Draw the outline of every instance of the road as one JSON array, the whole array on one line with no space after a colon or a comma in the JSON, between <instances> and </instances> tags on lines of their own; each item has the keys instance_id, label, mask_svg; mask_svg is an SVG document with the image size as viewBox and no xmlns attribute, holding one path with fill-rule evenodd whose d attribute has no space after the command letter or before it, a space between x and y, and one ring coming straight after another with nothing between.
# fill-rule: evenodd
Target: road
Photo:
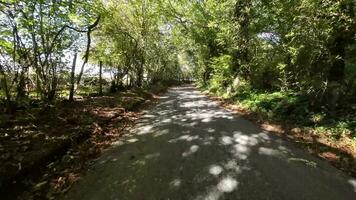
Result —
<instances>
[{"instance_id":1,"label":"road","mask_svg":"<svg viewBox=\"0 0 356 200\"><path fill-rule=\"evenodd\" d=\"M233 114L221 107L215 102L207 98L192 86L171 88L159 101L154 107L146 111L133 130L114 145L112 149L96 160L90 171L84 176L80 180L62 199L77 200L81 199L90 200L182 200L225 199L270 200L356 200L356 180L339 171L324 161L309 154L305 150L301 149L271 133L266 132L247 120Z\"/></svg>"}]
</instances>

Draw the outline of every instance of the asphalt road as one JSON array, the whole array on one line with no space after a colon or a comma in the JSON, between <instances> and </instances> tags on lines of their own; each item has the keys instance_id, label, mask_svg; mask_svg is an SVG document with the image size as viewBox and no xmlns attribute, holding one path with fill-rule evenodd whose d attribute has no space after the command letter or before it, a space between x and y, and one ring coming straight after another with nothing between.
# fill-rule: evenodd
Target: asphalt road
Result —
<instances>
[{"instance_id":1,"label":"asphalt road","mask_svg":"<svg viewBox=\"0 0 356 200\"><path fill-rule=\"evenodd\" d=\"M248 121L225 110L203 95L193 87L180 87L169 90L151 110L147 110L134 129L113 146L114 147L97 160L91 169L62 199L79 200L108 200L112 199L123 200L190 200L211 199L282 200L313 200L356 200L356 180L337 170L326 162L308 154L305 150L299 149L292 144L272 134L262 131L259 127Z\"/></svg>"}]
</instances>

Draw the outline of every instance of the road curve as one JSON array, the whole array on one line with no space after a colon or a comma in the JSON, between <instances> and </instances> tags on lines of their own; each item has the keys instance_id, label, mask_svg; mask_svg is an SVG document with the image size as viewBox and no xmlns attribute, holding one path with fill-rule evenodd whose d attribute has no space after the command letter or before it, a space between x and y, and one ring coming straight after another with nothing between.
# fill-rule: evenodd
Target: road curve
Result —
<instances>
[{"instance_id":1,"label":"road curve","mask_svg":"<svg viewBox=\"0 0 356 200\"><path fill-rule=\"evenodd\" d=\"M223 109L216 103L210 100L193 87L189 86L170 89L151 110L146 111L133 130L114 145L112 149L107 152L97 160L89 172L78 181L68 193L60 199L77 200L81 199L90 200L197 200L237 199L252 200L314 200L356 200L356 180L344 174L327 163L294 146L293 144L262 130L252 123Z\"/></svg>"}]
</instances>

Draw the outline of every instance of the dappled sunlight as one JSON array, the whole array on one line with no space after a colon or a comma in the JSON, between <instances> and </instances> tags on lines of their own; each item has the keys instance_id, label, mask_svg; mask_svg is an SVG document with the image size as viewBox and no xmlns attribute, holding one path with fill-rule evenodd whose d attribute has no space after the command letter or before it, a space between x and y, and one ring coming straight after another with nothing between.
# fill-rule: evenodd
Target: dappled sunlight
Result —
<instances>
[{"instance_id":1,"label":"dappled sunlight","mask_svg":"<svg viewBox=\"0 0 356 200\"><path fill-rule=\"evenodd\" d=\"M126 199L142 199L142 191L146 191L143 198L152 199L162 198L167 199L235 199L241 194L245 194L253 187L259 187L250 194L252 198L256 196L265 196L264 191L274 191L273 187L260 181L265 179L273 183L277 180L283 182L289 181L291 175L299 178L326 177L315 174L312 167L304 163L318 162L313 158L307 157L283 140L260 129L248 121L232 114L213 103L197 91L192 91L189 87L173 89L158 103L156 107L144 113L140 121L132 131L115 144L114 152L118 152L117 161L113 162L113 158L106 159L102 164L100 169L108 173L121 183L126 182L130 173L130 180L138 184L133 187L115 187L110 191ZM351 180L347 182L338 182L345 188L349 187L356 191L356 180ZM296 192L301 193L300 186L293 182L290 187L294 187ZM280 191L287 191L289 186L279 185ZM306 182L304 187L314 187L310 182ZM159 195L155 196L151 191L158 191ZM268 194L265 199L273 199ZM107 185L113 185L108 179ZM280 166L289 171L282 171ZM117 171L124 172L117 175ZM148 187L151 192L146 192ZM103 179L101 176L95 179Z\"/></svg>"},{"instance_id":2,"label":"dappled sunlight","mask_svg":"<svg viewBox=\"0 0 356 200\"><path fill-rule=\"evenodd\" d=\"M188 124L189 126L193 127L199 124L198 122L192 122Z\"/></svg>"},{"instance_id":3,"label":"dappled sunlight","mask_svg":"<svg viewBox=\"0 0 356 200\"><path fill-rule=\"evenodd\" d=\"M214 187L210 189L209 190L208 194L203 196L199 196L196 198L194 199L197 200L217 200L221 198L219 197L221 197L223 193L220 191L215 187Z\"/></svg>"},{"instance_id":4,"label":"dappled sunlight","mask_svg":"<svg viewBox=\"0 0 356 200\"><path fill-rule=\"evenodd\" d=\"M233 138L228 136L222 136L221 139L221 144L226 145L231 145L233 142Z\"/></svg>"},{"instance_id":5,"label":"dappled sunlight","mask_svg":"<svg viewBox=\"0 0 356 200\"><path fill-rule=\"evenodd\" d=\"M157 158L161 155L160 154L158 151L157 153L149 154L145 156L146 159L150 159Z\"/></svg>"},{"instance_id":6,"label":"dappled sunlight","mask_svg":"<svg viewBox=\"0 0 356 200\"><path fill-rule=\"evenodd\" d=\"M168 99L170 97L168 96L160 96L157 98L162 99Z\"/></svg>"},{"instance_id":7,"label":"dappled sunlight","mask_svg":"<svg viewBox=\"0 0 356 200\"><path fill-rule=\"evenodd\" d=\"M127 142L132 143L139 141L137 138L130 138L132 139L128 139Z\"/></svg>"},{"instance_id":8,"label":"dappled sunlight","mask_svg":"<svg viewBox=\"0 0 356 200\"><path fill-rule=\"evenodd\" d=\"M271 144L271 137L266 133L258 129L242 129L234 125L237 119L233 115L207 100L204 96L197 94L193 94L182 92L177 93L173 92L170 95L177 96L187 95L188 99L186 103L184 98L179 98L178 103L168 98L159 103L157 109L145 114L142 118L148 120L138 124L132 136L140 137L144 135L151 138L144 141L153 140L152 138L160 138L173 148L181 146L180 156L183 158L191 158L194 154L204 156L207 152L208 160L215 161L213 164L203 163L199 164L201 170L206 168L207 170L200 173L199 177L196 177L196 184L216 179L211 184L211 189L205 194L197 194L197 199L218 199L223 197L225 193L230 193L238 190L239 180L239 176L253 169L249 164L249 157L267 156L270 157L280 156L287 153L285 146L277 145L270 147L260 146L263 144ZM162 146L161 154L155 153L144 155L145 161L144 165L148 167L147 158L163 159L168 154ZM176 188L187 187L181 178L175 178L168 183L171 188ZM172 108L176 105L180 105L184 112L178 112ZM222 147L225 149L218 155L214 154ZM156 125L151 124L152 120L160 122ZM126 140L130 143L133 139ZM142 144L143 147L148 144ZM197 101L193 101L196 97ZM249 123L244 121L242 123Z\"/></svg>"},{"instance_id":9,"label":"dappled sunlight","mask_svg":"<svg viewBox=\"0 0 356 200\"><path fill-rule=\"evenodd\" d=\"M171 123L172 121L172 119L168 119L170 118L166 119L165 119L160 122L164 123Z\"/></svg>"},{"instance_id":10,"label":"dappled sunlight","mask_svg":"<svg viewBox=\"0 0 356 200\"><path fill-rule=\"evenodd\" d=\"M247 167L243 167L239 166L238 161L236 160L232 160L228 161L229 162L223 164L223 165L226 170L230 170L236 173L236 174L240 174L238 173L242 172L242 169L246 170L250 169Z\"/></svg>"},{"instance_id":11,"label":"dappled sunlight","mask_svg":"<svg viewBox=\"0 0 356 200\"><path fill-rule=\"evenodd\" d=\"M209 173L216 176L220 174L223 170L223 168L221 166L217 165L211 165L209 168Z\"/></svg>"},{"instance_id":12,"label":"dappled sunlight","mask_svg":"<svg viewBox=\"0 0 356 200\"><path fill-rule=\"evenodd\" d=\"M207 130L207 132L212 133L216 131L214 128L210 128L210 126Z\"/></svg>"},{"instance_id":13,"label":"dappled sunlight","mask_svg":"<svg viewBox=\"0 0 356 200\"><path fill-rule=\"evenodd\" d=\"M159 131L158 131L154 133L154 137L160 137L164 135L169 133L169 130L167 129Z\"/></svg>"},{"instance_id":14,"label":"dappled sunlight","mask_svg":"<svg viewBox=\"0 0 356 200\"><path fill-rule=\"evenodd\" d=\"M229 192L227 193L234 191L236 189L237 189L238 184L237 180L233 178L228 176L229 177L225 177L218 183L217 187L219 191L224 192Z\"/></svg>"},{"instance_id":15,"label":"dappled sunlight","mask_svg":"<svg viewBox=\"0 0 356 200\"><path fill-rule=\"evenodd\" d=\"M145 114L142 118L155 118L157 116L149 114Z\"/></svg>"},{"instance_id":16,"label":"dappled sunlight","mask_svg":"<svg viewBox=\"0 0 356 200\"><path fill-rule=\"evenodd\" d=\"M193 154L199 150L199 146L197 145L192 145L189 149L188 151L182 153L182 156L185 157L189 156Z\"/></svg>"},{"instance_id":17,"label":"dappled sunlight","mask_svg":"<svg viewBox=\"0 0 356 200\"><path fill-rule=\"evenodd\" d=\"M209 102L202 100L197 100L199 101L185 102L181 104L180 103L180 107L185 108L199 107L204 107L215 106L218 104L215 102ZM188 98L203 98L200 96L193 95Z\"/></svg>"},{"instance_id":18,"label":"dappled sunlight","mask_svg":"<svg viewBox=\"0 0 356 200\"><path fill-rule=\"evenodd\" d=\"M352 185L354 192L356 192L356 179L351 179L347 182L351 185Z\"/></svg>"},{"instance_id":19,"label":"dappled sunlight","mask_svg":"<svg viewBox=\"0 0 356 200\"><path fill-rule=\"evenodd\" d=\"M146 165L146 161L144 160L138 160L134 161L131 165L133 167L138 166L142 166Z\"/></svg>"},{"instance_id":20,"label":"dappled sunlight","mask_svg":"<svg viewBox=\"0 0 356 200\"><path fill-rule=\"evenodd\" d=\"M231 152L235 155L235 157L241 160L243 160L247 159L249 152L250 154L250 149L243 145L237 144L236 144Z\"/></svg>"},{"instance_id":21,"label":"dappled sunlight","mask_svg":"<svg viewBox=\"0 0 356 200\"><path fill-rule=\"evenodd\" d=\"M259 154L271 156L276 156L280 157L284 155L283 154L281 151L275 149L264 147L259 147L258 151L259 153Z\"/></svg>"},{"instance_id":22,"label":"dappled sunlight","mask_svg":"<svg viewBox=\"0 0 356 200\"><path fill-rule=\"evenodd\" d=\"M269 140L270 140L270 136L266 133L264 132L262 132L257 135L255 135L252 137L259 138L265 142Z\"/></svg>"},{"instance_id":23,"label":"dappled sunlight","mask_svg":"<svg viewBox=\"0 0 356 200\"><path fill-rule=\"evenodd\" d=\"M172 139L167 142L171 143L175 143L179 141L183 141L182 140L184 141L191 142L195 140L198 140L199 138L199 136L197 135L191 136L193 135L183 135L181 136L180 136L177 138Z\"/></svg>"},{"instance_id":24,"label":"dappled sunlight","mask_svg":"<svg viewBox=\"0 0 356 200\"><path fill-rule=\"evenodd\" d=\"M138 127L137 132L138 130L137 134L139 135L146 134L150 133L150 132L153 128L153 126L151 125L143 125L145 126Z\"/></svg>"},{"instance_id":25,"label":"dappled sunlight","mask_svg":"<svg viewBox=\"0 0 356 200\"><path fill-rule=\"evenodd\" d=\"M281 145L277 147L279 148L278 149L283 152L287 153L291 153L289 149L286 147Z\"/></svg>"},{"instance_id":26,"label":"dappled sunlight","mask_svg":"<svg viewBox=\"0 0 356 200\"><path fill-rule=\"evenodd\" d=\"M255 137L253 137L245 135L239 134L241 133L237 134L235 132L234 136L235 142L240 143L238 144L249 146L253 146L257 145L258 141Z\"/></svg>"},{"instance_id":27,"label":"dappled sunlight","mask_svg":"<svg viewBox=\"0 0 356 200\"><path fill-rule=\"evenodd\" d=\"M199 200L214 200L223 199L224 193L230 193L237 190L238 185L239 183L237 180L230 176L226 176L221 179L217 185L209 188L207 194L205 195L200 195L196 198L194 199Z\"/></svg>"},{"instance_id":28,"label":"dappled sunlight","mask_svg":"<svg viewBox=\"0 0 356 200\"><path fill-rule=\"evenodd\" d=\"M189 119L183 119L185 118L181 119L181 122L185 122Z\"/></svg>"},{"instance_id":29,"label":"dappled sunlight","mask_svg":"<svg viewBox=\"0 0 356 200\"><path fill-rule=\"evenodd\" d=\"M213 120L214 119L218 118L233 119L233 118L234 117L229 114L222 112L218 112L211 110L213 111L203 110L198 110L200 111L193 112L189 112L184 116L192 120L201 120L201 122L209 122Z\"/></svg>"},{"instance_id":30,"label":"dappled sunlight","mask_svg":"<svg viewBox=\"0 0 356 200\"><path fill-rule=\"evenodd\" d=\"M200 121L206 123L213 121L212 120L212 118L206 118L202 120Z\"/></svg>"},{"instance_id":31,"label":"dappled sunlight","mask_svg":"<svg viewBox=\"0 0 356 200\"><path fill-rule=\"evenodd\" d=\"M215 141L217 139L212 136L206 136L201 140L204 145L212 145L213 141L214 143Z\"/></svg>"},{"instance_id":32,"label":"dappled sunlight","mask_svg":"<svg viewBox=\"0 0 356 200\"><path fill-rule=\"evenodd\" d=\"M172 187L170 188L178 188L182 183L181 179L177 178L178 179L173 179L175 180L171 181L169 185Z\"/></svg>"}]
</instances>

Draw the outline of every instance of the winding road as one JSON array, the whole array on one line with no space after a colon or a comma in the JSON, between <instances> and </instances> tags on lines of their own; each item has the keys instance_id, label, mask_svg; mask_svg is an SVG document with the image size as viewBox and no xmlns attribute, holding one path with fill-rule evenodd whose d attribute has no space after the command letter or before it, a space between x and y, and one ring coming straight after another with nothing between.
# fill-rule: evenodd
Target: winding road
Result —
<instances>
[{"instance_id":1,"label":"winding road","mask_svg":"<svg viewBox=\"0 0 356 200\"><path fill-rule=\"evenodd\" d=\"M356 180L341 172L326 162L309 154L304 150L298 148L291 143L282 139L275 135L264 131L254 124L226 110L205 96L192 86L171 88L159 101L154 107L146 111L133 130L114 145L112 149L107 152L97 160L88 173L80 179L61 199L76 200L202 200L232 199L257 200L356 200Z\"/></svg>"}]
</instances>

